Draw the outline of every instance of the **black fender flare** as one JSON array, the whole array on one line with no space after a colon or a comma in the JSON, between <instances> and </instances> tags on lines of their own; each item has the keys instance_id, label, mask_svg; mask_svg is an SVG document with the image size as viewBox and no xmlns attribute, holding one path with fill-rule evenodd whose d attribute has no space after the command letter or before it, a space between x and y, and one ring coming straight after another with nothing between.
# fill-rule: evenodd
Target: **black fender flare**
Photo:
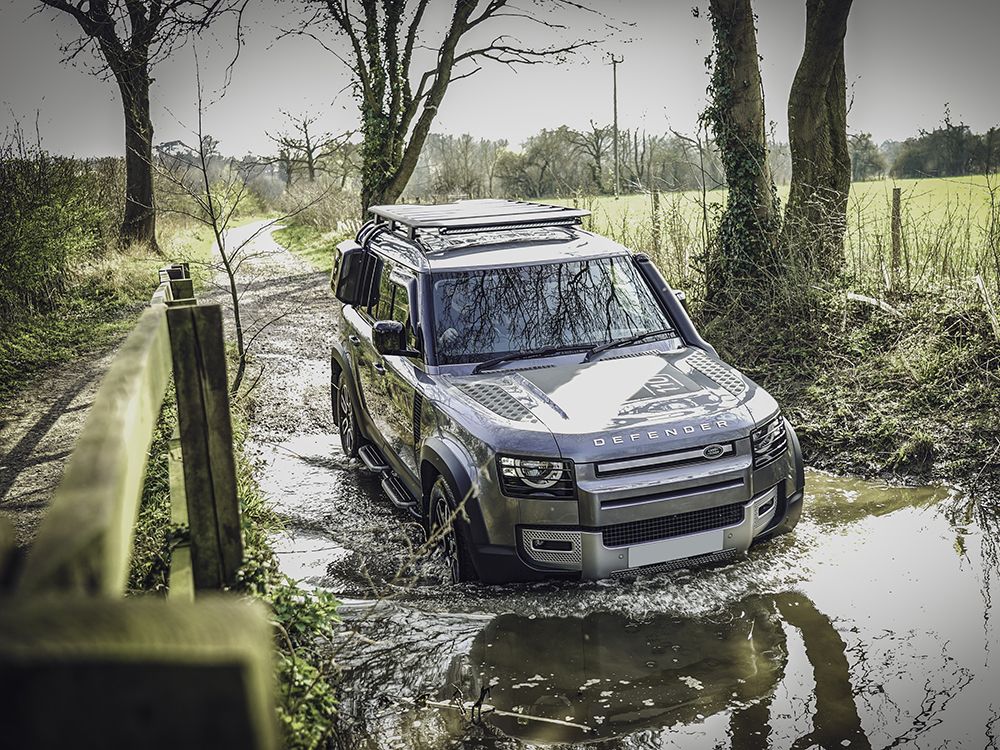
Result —
<instances>
[{"instance_id":1,"label":"black fender flare","mask_svg":"<svg viewBox=\"0 0 1000 750\"><path fill-rule=\"evenodd\" d=\"M334 391L336 388L336 382L333 377L334 369L335 368L345 375L346 379L352 390L351 396L354 403L355 412L360 416L360 398L354 371L349 358L339 344L334 344L331 350L331 404L335 400ZM358 420L359 427L364 432L363 420Z\"/></svg>"},{"instance_id":2,"label":"black fender flare","mask_svg":"<svg viewBox=\"0 0 1000 750\"><path fill-rule=\"evenodd\" d=\"M471 455L457 442L444 436L431 436L423 444L420 455L420 467L422 495L421 500L422 512L426 518L427 513L426 502L430 491L429 474L424 467L429 466L449 482L458 499L466 498L464 509L469 517L472 540L477 545L484 545L489 542L483 517L475 491L475 481L472 473L475 469L475 462Z\"/></svg>"}]
</instances>

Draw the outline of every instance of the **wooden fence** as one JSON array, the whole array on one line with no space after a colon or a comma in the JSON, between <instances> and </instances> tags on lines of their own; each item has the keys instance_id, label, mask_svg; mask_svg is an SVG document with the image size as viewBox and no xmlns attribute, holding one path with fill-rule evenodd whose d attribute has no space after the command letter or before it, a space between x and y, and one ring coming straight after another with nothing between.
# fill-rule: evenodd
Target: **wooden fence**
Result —
<instances>
[{"instance_id":1,"label":"wooden fence","mask_svg":"<svg viewBox=\"0 0 1000 750\"><path fill-rule=\"evenodd\" d=\"M30 551L13 576L13 589L0 598L0 746L15 748L274 748L277 742L273 704L272 631L262 604L222 591L235 583L243 555L220 306L197 304L186 265L163 268L158 289L111 365L94 400L84 428ZM175 385L179 421L169 448L171 521L189 532L171 554L168 597L124 597L136 521L153 434L171 377ZM0 570L13 540L0 527Z\"/></svg>"}]
</instances>

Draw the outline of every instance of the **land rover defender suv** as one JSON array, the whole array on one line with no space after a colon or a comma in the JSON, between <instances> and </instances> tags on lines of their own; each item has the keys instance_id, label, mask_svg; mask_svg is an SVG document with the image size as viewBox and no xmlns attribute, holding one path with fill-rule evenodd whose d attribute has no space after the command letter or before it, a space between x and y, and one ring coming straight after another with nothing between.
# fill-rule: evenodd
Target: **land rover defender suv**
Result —
<instances>
[{"instance_id":1,"label":"land rover defender suv","mask_svg":"<svg viewBox=\"0 0 1000 750\"><path fill-rule=\"evenodd\" d=\"M496 200L473 200L444 205L377 205L355 239L337 246L330 285L339 301L331 363L332 405L344 452L380 475L389 500L421 521L454 579L495 583L557 576L590 579L724 561L741 556L753 543L792 530L800 516L805 482L798 438L769 394L722 360L695 329L681 301L648 258L581 228L586 211L542 204Z\"/></svg>"}]
</instances>

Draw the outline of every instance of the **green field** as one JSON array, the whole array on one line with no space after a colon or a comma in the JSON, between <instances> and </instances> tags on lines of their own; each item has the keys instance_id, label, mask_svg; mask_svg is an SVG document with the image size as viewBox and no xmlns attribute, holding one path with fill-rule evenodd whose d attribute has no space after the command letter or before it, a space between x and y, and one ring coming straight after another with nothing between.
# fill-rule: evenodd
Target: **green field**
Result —
<instances>
[{"instance_id":1,"label":"green field","mask_svg":"<svg viewBox=\"0 0 1000 750\"><path fill-rule=\"evenodd\" d=\"M937 179L868 181L853 184L849 200L846 248L849 272L858 286L874 291L884 282L890 251L891 196L893 187L902 188L902 265L909 288L962 284L977 274L997 280L1000 257L1000 180L983 176ZM650 193L621 196L589 196L553 201L592 210L591 228L633 248L650 252L667 272L685 282L696 281L693 260L705 252L703 196L697 191L660 194L660 243L653 242L652 199ZM710 231L725 204L726 190L708 191L704 201ZM778 195L782 203L788 196L788 186L779 186Z\"/></svg>"}]
</instances>

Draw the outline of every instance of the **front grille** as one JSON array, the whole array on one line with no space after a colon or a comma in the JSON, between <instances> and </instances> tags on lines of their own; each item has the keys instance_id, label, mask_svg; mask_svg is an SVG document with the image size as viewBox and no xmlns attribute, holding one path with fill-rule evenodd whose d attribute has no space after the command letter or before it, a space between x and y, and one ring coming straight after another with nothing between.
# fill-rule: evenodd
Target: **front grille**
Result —
<instances>
[{"instance_id":1,"label":"front grille","mask_svg":"<svg viewBox=\"0 0 1000 750\"><path fill-rule=\"evenodd\" d=\"M661 540L730 526L742 522L744 517L744 506L741 502L728 505L687 512L658 518L616 524L602 528L603 544L608 547L617 547Z\"/></svg>"},{"instance_id":2,"label":"front grille","mask_svg":"<svg viewBox=\"0 0 1000 750\"><path fill-rule=\"evenodd\" d=\"M709 463L724 457L730 457L736 454L736 445L732 442L710 444L671 452L650 455L639 458L614 460L596 464L595 470L598 476L602 476L621 473L639 472L704 463ZM722 452L710 458L705 455L706 448L715 447Z\"/></svg>"}]
</instances>

